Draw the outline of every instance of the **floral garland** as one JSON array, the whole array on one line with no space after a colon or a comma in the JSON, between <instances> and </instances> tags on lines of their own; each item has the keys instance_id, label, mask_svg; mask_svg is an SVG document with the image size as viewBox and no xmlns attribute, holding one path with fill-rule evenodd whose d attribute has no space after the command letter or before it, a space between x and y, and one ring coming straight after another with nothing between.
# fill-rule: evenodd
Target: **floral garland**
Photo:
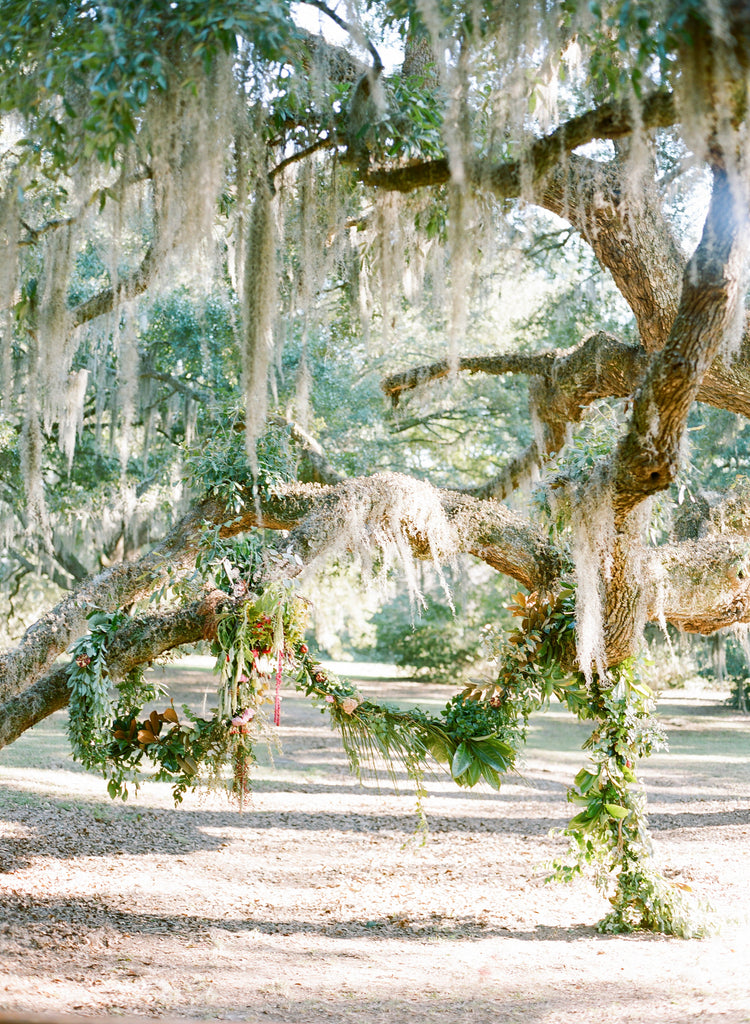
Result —
<instances>
[{"instance_id":1,"label":"floral garland","mask_svg":"<svg viewBox=\"0 0 750 1024\"><path fill-rule=\"evenodd\" d=\"M475 786L481 779L496 789L515 763L526 736L529 716L555 697L580 718L595 723L587 744L591 762L577 774L568 799L581 808L564 830L571 840L572 864L554 862L551 878L568 881L590 867L598 884L611 893L612 911L599 926L607 932L644 928L682 935L699 934L705 925L693 915L677 888L654 869L636 763L664 744L650 691L637 679L635 662L626 662L588 683L581 672L564 672L574 653L575 593L570 588L552 600L544 594L517 595L513 610L522 622L503 643L487 637L499 666L495 683L468 687L449 701L439 716L372 701L313 659L304 641L306 607L289 582L252 595L220 619L213 647L219 679L218 706L210 718L200 718L184 706L182 722L172 705L140 720L144 703L155 700L156 691L137 676L119 683L115 709L109 696L106 657L109 638L122 622L125 614L91 614L91 633L76 644L69 676L71 691L70 735L76 758L106 775L110 795L127 798L129 782L137 787L146 760L156 768L155 779L171 782L176 802L203 778L221 782L227 765L232 770L228 787L241 806L248 792L257 741L268 734L267 709L272 706L272 723L280 724L282 676L294 677L297 688L316 703L340 733L354 773L387 771L395 783L397 767L403 769L414 784L420 802L424 793L423 776L435 761L445 766L459 786Z\"/></svg>"},{"instance_id":2,"label":"floral garland","mask_svg":"<svg viewBox=\"0 0 750 1024\"><path fill-rule=\"evenodd\" d=\"M242 804L249 789L256 742L267 735L266 706L273 705L273 723L279 725L282 676L291 674L299 690L319 704L340 733L354 772L387 770L395 781L395 767L403 768L421 793L423 775L434 759L445 765L459 785L472 786L482 779L499 789L501 776L514 767L515 750L497 730L499 723L491 710L489 715L459 696L449 702L439 719L418 709L408 710L365 699L349 682L340 679L312 659L304 641L305 605L288 586L275 586L220 618L213 647L219 679L218 706L211 718L200 718L183 705L184 721L172 705L141 719L143 705L157 696L152 687L130 681L117 684L118 696L112 715L109 695L96 715L96 729L91 728L91 704L73 703L70 716L81 730L80 716L87 719L88 752L84 761L82 743L76 748L87 767L103 771L112 797L127 798L129 783L137 787L148 761L157 768L153 779L171 782L176 802L202 779L220 780L226 765L231 767L230 791ZM107 638L125 616L94 619L95 630L77 644L69 678L80 690L91 691L105 679Z\"/></svg>"}]
</instances>

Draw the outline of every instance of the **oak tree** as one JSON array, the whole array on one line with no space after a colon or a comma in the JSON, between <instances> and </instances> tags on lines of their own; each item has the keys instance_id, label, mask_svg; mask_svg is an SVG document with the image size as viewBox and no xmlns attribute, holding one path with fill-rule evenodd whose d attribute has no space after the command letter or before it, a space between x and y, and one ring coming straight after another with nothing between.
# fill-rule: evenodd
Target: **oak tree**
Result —
<instances>
[{"instance_id":1,"label":"oak tree","mask_svg":"<svg viewBox=\"0 0 750 1024\"><path fill-rule=\"evenodd\" d=\"M180 0L176 3L1 0L0 5L0 283L3 578L12 597L34 578L62 595L0 657L0 742L6 744L75 697L78 755L105 766L115 744L130 771L162 745L161 769L187 782L207 756L233 757L241 794L255 702L273 698L273 680L294 660L310 693L331 704L345 730L366 719L380 752L446 759L459 782L500 782L530 713L554 695L595 723L594 763L576 778L573 795L585 808L570 827L585 860L599 846L620 865L618 928L641 895L635 922L679 931L674 913L644 898L639 804L630 793L635 758L653 745L647 697L633 666L647 622L703 635L750 622L748 491L741 482L724 494L675 486L686 471L688 423L702 405L740 422L750 411L750 350L744 304L748 187L747 118L750 18L743 2L547 2L367 0L341 8L318 1ZM414 559L440 566L466 554L520 583L518 630L496 645L498 680L459 694L440 723L378 710L310 661L290 583L320 562L348 555L376 574L398 562L418 602ZM165 652L201 640L211 640L230 666L216 720L183 726L172 708L139 722L131 682L112 706L105 691ZM570 442L604 408L611 427L597 445ZM547 274L545 309L515 294L539 278ZM362 383L378 369L386 410L381 417ZM565 275L575 304L555 305Z\"/></svg>"}]
</instances>

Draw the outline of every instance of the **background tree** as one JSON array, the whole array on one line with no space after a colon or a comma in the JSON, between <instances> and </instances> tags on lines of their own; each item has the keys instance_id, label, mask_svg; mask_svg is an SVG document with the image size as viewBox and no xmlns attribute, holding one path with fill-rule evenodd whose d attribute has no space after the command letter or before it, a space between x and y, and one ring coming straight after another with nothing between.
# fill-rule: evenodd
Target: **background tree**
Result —
<instances>
[{"instance_id":1,"label":"background tree","mask_svg":"<svg viewBox=\"0 0 750 1024\"><path fill-rule=\"evenodd\" d=\"M72 698L73 748L86 763L105 768L115 794L146 753L185 787L203 760L233 759L235 785L244 792L251 720L286 658L296 659L309 692L331 703L341 725L412 767L429 748L463 782L498 781L522 738L528 714L553 694L596 721L593 767L577 777L572 796L586 805L570 826L582 857L619 865L614 926L679 927L666 895L648 903L640 806L629 794L635 758L653 746L647 696L630 663L648 621L702 634L749 621L747 495L742 486L708 497L693 483L689 531L670 533L668 506L686 462L687 428L699 402L736 421L750 410L743 282L746 259L748 15L743 4L674 0L655 13L651 4L369 2L343 14L315 0L321 31L305 27L295 8L278 2L38 3L4 0L0 5L2 409L3 573L11 600L61 597L0 659L0 735L4 744ZM326 676L307 656L288 582L314 564L354 554L369 573L401 565L413 603L420 601L414 558L440 565L467 553L526 587L509 647L497 641L498 682L456 698L439 723L378 710ZM168 710L138 724L146 692L128 674L168 649L210 638L227 665L217 717L183 726ZM379 380L397 415L383 417L375 392ZM284 531L282 541L241 539L251 530ZM509 496L542 473L533 501ZM110 704L108 682L121 680L117 704ZM54 666L73 643L73 663Z\"/></svg>"}]
</instances>

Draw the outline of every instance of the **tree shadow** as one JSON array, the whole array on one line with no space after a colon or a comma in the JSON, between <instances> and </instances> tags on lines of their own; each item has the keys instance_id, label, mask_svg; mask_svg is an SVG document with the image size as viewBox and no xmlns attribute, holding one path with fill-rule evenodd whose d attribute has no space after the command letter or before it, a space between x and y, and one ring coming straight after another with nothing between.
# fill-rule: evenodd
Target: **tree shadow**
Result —
<instances>
[{"instance_id":1,"label":"tree shadow","mask_svg":"<svg viewBox=\"0 0 750 1024\"><path fill-rule=\"evenodd\" d=\"M491 937L533 941L558 941L571 942L598 936L595 926L581 923L569 927L537 926L531 929L518 929L495 923L484 923L469 916L416 915L395 913L375 918L333 917L329 920L275 919L251 911L233 918L214 918L193 914L173 914L109 906L102 898L75 895L69 898L37 898L24 894L0 894L0 909L5 920L20 922L13 936L17 945L35 946L35 931L48 930L51 923L73 942L80 942L87 933L110 929L129 936L189 934L193 938L215 938L223 932L230 934L252 933L283 936L304 935L352 940L360 938L422 942L429 940L474 941ZM645 933L638 938L655 938ZM610 936L600 936L606 942Z\"/></svg>"},{"instance_id":2,"label":"tree shadow","mask_svg":"<svg viewBox=\"0 0 750 1024\"><path fill-rule=\"evenodd\" d=\"M385 811L373 801L372 810L358 808L356 814L343 810L260 810L248 807L241 813L235 809L125 807L105 801L77 803L47 796L43 800L7 786L0 792L0 819L12 826L9 836L0 838L0 874L24 868L35 855L62 859L118 855L183 855L199 851L215 851L239 835L282 829L298 834L331 832L341 834L394 836L406 842L414 835L418 821L415 810L407 805L403 812ZM512 836L526 840L546 839L552 830L564 828L571 808L561 801L558 816L536 813L523 816L504 814L501 802L492 815L466 813L450 814L427 808L429 833L436 835ZM750 824L750 807L719 811L651 813L650 824L653 833ZM326 795L352 794L352 788L319 786L311 791ZM277 791L312 792L303 784L290 788L279 785ZM368 794L377 797L377 789Z\"/></svg>"},{"instance_id":3,"label":"tree shadow","mask_svg":"<svg viewBox=\"0 0 750 1024\"><path fill-rule=\"evenodd\" d=\"M0 820L12 826L11 835L0 838L0 872L6 873L26 867L35 855L60 859L120 855L183 855L202 850L215 852L239 832L250 833L282 829L298 833L335 832L343 834L394 835L405 841L413 837L419 820L414 809L408 807L403 813L385 812L375 805L371 812L359 808L356 813L337 811L256 810L251 807L239 810L128 807L103 801L78 804L47 796L42 799L30 798L28 793L5 786L0 793ZM546 836L552 828L564 826L565 817L454 815L435 813L428 816L429 831L436 835L454 832L479 836L512 834L532 838Z\"/></svg>"},{"instance_id":4,"label":"tree shadow","mask_svg":"<svg viewBox=\"0 0 750 1024\"><path fill-rule=\"evenodd\" d=\"M492 800L494 805L517 801L519 797L518 786L536 800L553 802L565 801L567 786L560 782L542 778L532 773L508 776L500 791L493 791L487 786L479 786L471 791L458 787L448 773L440 774L436 772L426 777L430 797L467 802ZM257 779L252 781L252 788L254 793L293 792L312 794L343 794L350 795L411 797L414 792L413 782L405 772L397 772L379 777L363 772L362 781L353 779L351 783L328 783L311 780L296 782L283 779Z\"/></svg>"},{"instance_id":5,"label":"tree shadow","mask_svg":"<svg viewBox=\"0 0 750 1024\"><path fill-rule=\"evenodd\" d=\"M750 807L712 812L697 812L685 811L677 813L663 813L653 812L648 814L649 826L652 832L657 832L688 829L750 824Z\"/></svg>"}]
</instances>

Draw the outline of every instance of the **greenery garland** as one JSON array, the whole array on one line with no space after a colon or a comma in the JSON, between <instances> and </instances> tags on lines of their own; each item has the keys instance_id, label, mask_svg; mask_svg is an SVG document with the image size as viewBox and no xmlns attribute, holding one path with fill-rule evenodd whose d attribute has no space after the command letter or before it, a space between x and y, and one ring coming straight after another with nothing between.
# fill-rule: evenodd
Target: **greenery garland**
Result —
<instances>
[{"instance_id":1,"label":"greenery garland","mask_svg":"<svg viewBox=\"0 0 750 1024\"><path fill-rule=\"evenodd\" d=\"M654 716L655 702L650 689L637 678L637 659L630 659L610 669L605 679L595 675L589 684L582 672L565 672L562 666L572 663L575 628L575 590L565 589L553 600L541 593L518 594L512 610L522 621L519 629L495 649L500 668L497 682L485 688L471 687L463 693L470 699L493 704L511 728L523 737L530 714L555 697L582 720L593 720L596 726L583 747L590 751L590 763L579 771L567 799L581 808L563 832L570 837L572 863L554 862L549 880L568 881L591 868L597 886L608 894L612 910L598 925L603 932L626 932L642 929L689 937L705 935L709 920L701 908L691 906L684 897L685 886L670 882L655 868L645 814L645 799L635 771L639 760L666 746L663 730Z\"/></svg>"},{"instance_id":2,"label":"greenery garland","mask_svg":"<svg viewBox=\"0 0 750 1024\"><path fill-rule=\"evenodd\" d=\"M105 689L107 640L124 619L124 614L92 616L93 631L76 645L69 675L72 690L89 695L88 701L75 700L71 705L72 735L83 734L87 745L77 740L73 750L86 767L103 771L111 796L128 797L128 781L134 774L136 786L148 760L156 767L155 780L172 782L176 802L203 777L219 780L226 765L232 766L229 790L241 803L249 789L249 772L255 760L254 746L266 730L266 708L272 703L275 723L279 721L281 674L292 674L298 689L318 703L340 733L353 770L378 772L384 765L394 780L397 766L403 768L421 794L423 775L433 759L445 765L459 785L473 786L482 778L497 790L502 776L514 767L515 750L497 730L496 715L456 696L437 719L418 709L403 711L394 705L363 699L356 689L313 661L304 642L305 606L288 584L272 586L259 596L251 595L236 610L221 617L213 646L219 678L218 705L211 718L200 718L183 705L183 722L172 705L141 719L143 705L157 697L153 688L135 685L133 679L117 684L119 698L114 706Z\"/></svg>"},{"instance_id":3,"label":"greenery garland","mask_svg":"<svg viewBox=\"0 0 750 1024\"><path fill-rule=\"evenodd\" d=\"M123 622L124 613L90 615L91 633L76 644L69 677L71 687L70 736L76 758L108 777L109 795L127 798L129 781L137 785L147 762L155 767L154 779L171 782L176 803L203 778L223 782L227 765L232 771L227 787L241 806L248 792L257 741L268 733L268 709L273 705L273 721L279 724L282 675L293 676L297 688L317 704L340 733L354 773L387 771L395 783L397 767L404 770L415 786L421 822L424 772L437 760L461 786L473 786L482 780L498 790L503 776L512 771L525 741L529 717L555 697L578 717L595 723L586 745L591 760L576 776L567 798L580 808L565 830L571 841L572 863L554 862L550 878L567 882L587 869L610 896L613 911L599 924L602 931L619 932L641 928L686 936L704 933L705 925L687 905L679 885L669 882L654 868L644 809L645 802L635 773L638 761L665 744L650 691L637 678L635 661L627 661L588 683L582 673L564 671L575 651L575 591L567 588L553 599L541 593L517 594L511 610L521 619L518 629L502 642L490 634L486 639L498 663L498 677L491 684L469 686L448 702L439 716L366 699L350 683L335 676L311 657L304 641L306 607L289 581L252 594L245 586L245 599L220 618L213 647L219 679L217 707L210 718L201 718L184 706L182 722L172 704L141 719L143 705L154 700L157 692L137 675L117 684L117 701L111 702L106 660L109 638ZM242 592L236 572L222 555L226 582Z\"/></svg>"},{"instance_id":4,"label":"greenery garland","mask_svg":"<svg viewBox=\"0 0 750 1024\"><path fill-rule=\"evenodd\" d=\"M113 707L110 695L110 682L107 664L107 651L109 640L127 617L122 611L108 614L95 609L88 613L89 633L80 639L71 649L73 659L68 674L70 693L69 705L68 734L74 758L90 769L98 767L104 762L106 746L113 715Z\"/></svg>"}]
</instances>

